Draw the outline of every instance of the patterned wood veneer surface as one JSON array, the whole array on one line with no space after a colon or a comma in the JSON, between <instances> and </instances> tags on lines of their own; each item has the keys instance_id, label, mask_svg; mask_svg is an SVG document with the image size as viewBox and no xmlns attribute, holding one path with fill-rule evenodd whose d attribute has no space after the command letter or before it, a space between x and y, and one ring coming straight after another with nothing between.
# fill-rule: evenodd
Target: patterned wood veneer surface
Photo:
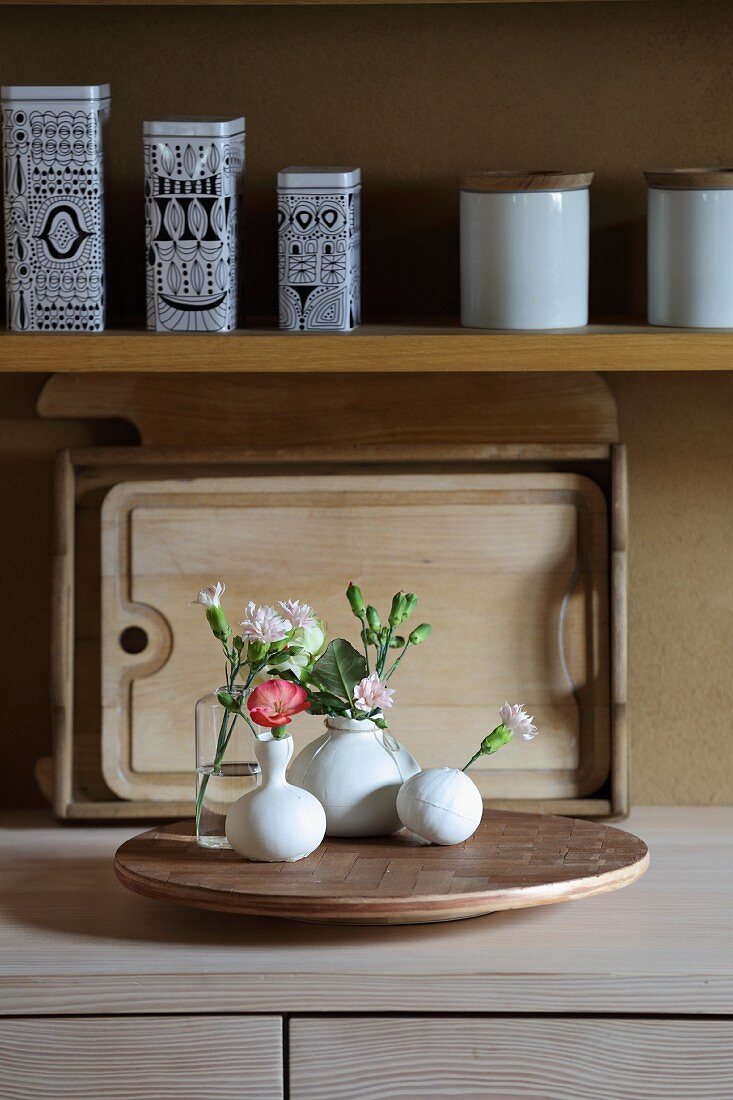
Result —
<instances>
[{"instance_id":1,"label":"patterned wood veneer surface","mask_svg":"<svg viewBox=\"0 0 733 1100\"><path fill-rule=\"evenodd\" d=\"M626 886L641 876L650 863L646 844L631 833L590 821L546 815L486 810L478 832L463 844L450 847L427 846L407 833L372 839L327 838L312 855L296 863L252 863L229 851L199 849L192 837L192 822L183 822L152 829L124 843L115 856L115 870L120 881L131 890L150 897L192 907L303 920L359 924L406 924L454 920L509 909L574 900Z\"/></svg>"}]
</instances>

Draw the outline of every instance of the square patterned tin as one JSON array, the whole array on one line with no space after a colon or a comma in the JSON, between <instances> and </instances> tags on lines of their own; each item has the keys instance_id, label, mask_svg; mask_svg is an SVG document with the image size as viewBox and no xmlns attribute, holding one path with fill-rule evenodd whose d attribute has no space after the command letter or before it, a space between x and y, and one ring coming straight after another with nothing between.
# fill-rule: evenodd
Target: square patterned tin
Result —
<instances>
[{"instance_id":1,"label":"square patterned tin","mask_svg":"<svg viewBox=\"0 0 733 1100\"><path fill-rule=\"evenodd\" d=\"M109 85L87 86L9 86L2 89L5 184L4 194L7 282L8 327L14 331L96 332L105 328L103 129L109 114L110 96Z\"/></svg>"},{"instance_id":2,"label":"square patterned tin","mask_svg":"<svg viewBox=\"0 0 733 1100\"><path fill-rule=\"evenodd\" d=\"M279 325L281 329L292 331L343 332L353 330L360 322L360 222L361 174L359 168L291 167L278 172Z\"/></svg>"},{"instance_id":3,"label":"square patterned tin","mask_svg":"<svg viewBox=\"0 0 733 1100\"><path fill-rule=\"evenodd\" d=\"M180 331L227 332L238 326L238 237L239 207L245 155L245 119L208 118L174 118L144 123L147 291L147 328L163 332Z\"/></svg>"}]
</instances>

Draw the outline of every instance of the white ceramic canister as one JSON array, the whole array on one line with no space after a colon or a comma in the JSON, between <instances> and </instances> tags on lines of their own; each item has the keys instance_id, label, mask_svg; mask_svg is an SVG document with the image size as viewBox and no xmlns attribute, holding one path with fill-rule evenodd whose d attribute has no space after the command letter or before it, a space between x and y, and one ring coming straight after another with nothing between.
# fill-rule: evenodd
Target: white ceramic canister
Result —
<instances>
[{"instance_id":1,"label":"white ceramic canister","mask_svg":"<svg viewBox=\"0 0 733 1100\"><path fill-rule=\"evenodd\" d=\"M648 184L648 321L653 325L692 327L733 327L733 168L700 168L652 171L644 173Z\"/></svg>"},{"instance_id":2,"label":"white ceramic canister","mask_svg":"<svg viewBox=\"0 0 733 1100\"><path fill-rule=\"evenodd\" d=\"M1 88L5 177L5 233L8 326L12 331L51 332L96 332L105 329L105 275L103 134L110 107L110 90L107 84L76 86L10 86Z\"/></svg>"},{"instance_id":3,"label":"white ceramic canister","mask_svg":"<svg viewBox=\"0 0 733 1100\"><path fill-rule=\"evenodd\" d=\"M589 224L589 188L594 173L546 172L529 173L509 172L477 172L460 179L461 321L466 327L516 329L543 329L583 327L588 321Z\"/></svg>"},{"instance_id":4,"label":"white ceramic canister","mask_svg":"<svg viewBox=\"0 0 733 1100\"><path fill-rule=\"evenodd\" d=\"M326 811L326 835L351 837L389 835L402 828L396 805L397 794L404 781L420 770L414 758L389 732L379 729L373 721L334 717L326 718L326 734L307 745L294 760L289 773L290 781L314 794Z\"/></svg>"},{"instance_id":5,"label":"white ceramic canister","mask_svg":"<svg viewBox=\"0 0 733 1100\"><path fill-rule=\"evenodd\" d=\"M226 835L230 845L237 853L253 861L276 862L294 862L304 858L317 848L323 839L326 825L324 809L313 795L287 781L286 768L293 751L292 737L275 739L270 732L263 732L255 744L255 753L262 772L262 781L259 787L246 793L231 806L226 818Z\"/></svg>"},{"instance_id":6,"label":"white ceramic canister","mask_svg":"<svg viewBox=\"0 0 733 1100\"><path fill-rule=\"evenodd\" d=\"M361 173L359 168L316 167L290 167L278 172L278 231L279 327L288 331L346 332L360 324L360 303Z\"/></svg>"},{"instance_id":7,"label":"white ceramic canister","mask_svg":"<svg viewBox=\"0 0 733 1100\"><path fill-rule=\"evenodd\" d=\"M245 155L245 119L241 118L170 118L144 123L147 320L148 328L157 331L228 332L237 327L239 289L239 211Z\"/></svg>"}]
</instances>

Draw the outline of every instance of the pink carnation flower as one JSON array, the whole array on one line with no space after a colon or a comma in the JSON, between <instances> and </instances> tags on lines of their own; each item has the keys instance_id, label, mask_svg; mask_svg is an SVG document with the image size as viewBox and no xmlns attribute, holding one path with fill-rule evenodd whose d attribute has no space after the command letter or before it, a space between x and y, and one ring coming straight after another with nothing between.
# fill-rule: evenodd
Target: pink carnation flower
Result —
<instances>
[{"instance_id":1,"label":"pink carnation flower","mask_svg":"<svg viewBox=\"0 0 733 1100\"><path fill-rule=\"evenodd\" d=\"M252 720L258 725L271 728L280 728L290 723L293 716L309 708L311 704L307 701L307 693L304 688L291 682L276 678L265 682L254 689L246 701Z\"/></svg>"},{"instance_id":2,"label":"pink carnation flower","mask_svg":"<svg viewBox=\"0 0 733 1100\"><path fill-rule=\"evenodd\" d=\"M353 689L353 694L356 705L360 711L369 712L375 709L382 709L393 706L392 697L395 693L394 689L388 688L386 682L380 681L378 676L376 671L359 682Z\"/></svg>"}]
</instances>

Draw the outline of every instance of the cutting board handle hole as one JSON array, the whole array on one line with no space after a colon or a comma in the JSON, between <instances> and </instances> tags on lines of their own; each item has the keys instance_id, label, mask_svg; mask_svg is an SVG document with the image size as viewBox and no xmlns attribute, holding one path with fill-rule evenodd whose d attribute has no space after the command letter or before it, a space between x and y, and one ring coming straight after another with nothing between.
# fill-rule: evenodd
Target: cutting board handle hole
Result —
<instances>
[{"instance_id":1,"label":"cutting board handle hole","mask_svg":"<svg viewBox=\"0 0 733 1100\"><path fill-rule=\"evenodd\" d=\"M120 645L124 652L133 655L141 653L147 648L149 640L147 632L139 626L131 626L123 630L119 638Z\"/></svg>"}]
</instances>

